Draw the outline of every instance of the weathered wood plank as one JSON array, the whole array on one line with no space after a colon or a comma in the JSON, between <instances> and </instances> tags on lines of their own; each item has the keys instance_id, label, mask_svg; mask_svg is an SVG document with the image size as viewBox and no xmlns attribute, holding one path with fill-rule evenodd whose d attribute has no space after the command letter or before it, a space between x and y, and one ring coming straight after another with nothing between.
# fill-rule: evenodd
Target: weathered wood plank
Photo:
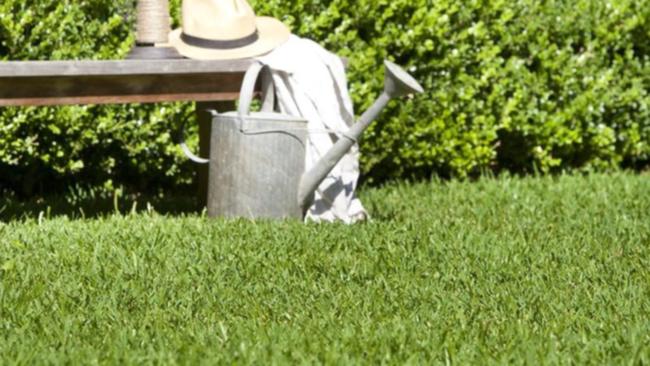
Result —
<instances>
[{"instance_id":1,"label":"weathered wood plank","mask_svg":"<svg viewBox=\"0 0 650 366\"><path fill-rule=\"evenodd\" d=\"M89 105L118 104L140 103L145 104L151 103L174 102L188 102L195 101L199 102L208 101L230 101L238 99L239 93L233 93L192 94L162 95L151 96L145 95L103 97L75 97L39 99L28 98L24 99L0 100L0 107L43 106Z\"/></svg>"},{"instance_id":2,"label":"weathered wood plank","mask_svg":"<svg viewBox=\"0 0 650 366\"><path fill-rule=\"evenodd\" d=\"M237 99L243 75L253 61L252 59L209 61L182 59L175 60L127 60L105 61L16 61L0 62L0 106L35 106L89 104L146 103L177 101L231 101Z\"/></svg>"},{"instance_id":3,"label":"weathered wood plank","mask_svg":"<svg viewBox=\"0 0 650 366\"><path fill-rule=\"evenodd\" d=\"M71 76L11 77L0 77L0 106L14 106L29 105L34 106L53 105L88 104L143 103L178 101L209 101L232 100L237 98L243 76L242 72L222 73L190 74L168 74L89 76L85 75Z\"/></svg>"},{"instance_id":4,"label":"weathered wood plank","mask_svg":"<svg viewBox=\"0 0 650 366\"><path fill-rule=\"evenodd\" d=\"M127 60L105 61L16 61L0 62L0 78L11 77L43 77L66 76L111 76L122 75L193 74L220 73L232 73L245 72L253 61L249 59L218 61L209 61L180 59L178 60Z\"/></svg>"},{"instance_id":5,"label":"weathered wood plank","mask_svg":"<svg viewBox=\"0 0 650 366\"><path fill-rule=\"evenodd\" d=\"M206 61L182 59L178 60L135 60L113 61L22 61L0 62L0 106L34 106L88 104L145 103L180 101L220 101L233 100L237 98L243 74L253 61L249 59L225 61Z\"/></svg>"}]
</instances>

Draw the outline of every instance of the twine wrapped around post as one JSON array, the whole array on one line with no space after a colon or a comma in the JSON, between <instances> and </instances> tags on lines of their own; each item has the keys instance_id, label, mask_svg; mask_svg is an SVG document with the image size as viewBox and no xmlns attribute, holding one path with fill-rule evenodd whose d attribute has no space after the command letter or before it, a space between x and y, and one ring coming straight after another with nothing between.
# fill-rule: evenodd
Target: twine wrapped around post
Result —
<instances>
[{"instance_id":1,"label":"twine wrapped around post","mask_svg":"<svg viewBox=\"0 0 650 366\"><path fill-rule=\"evenodd\" d=\"M136 45L132 50L128 57L130 59L158 59L181 58L177 51L168 45L168 35L171 29L168 0L138 0L136 11L137 20L136 23Z\"/></svg>"},{"instance_id":2,"label":"twine wrapped around post","mask_svg":"<svg viewBox=\"0 0 650 366\"><path fill-rule=\"evenodd\" d=\"M136 27L137 35L137 43L143 45L152 45L166 43L171 26L169 16L169 5L167 0L139 0L137 6L137 23Z\"/></svg>"}]
</instances>

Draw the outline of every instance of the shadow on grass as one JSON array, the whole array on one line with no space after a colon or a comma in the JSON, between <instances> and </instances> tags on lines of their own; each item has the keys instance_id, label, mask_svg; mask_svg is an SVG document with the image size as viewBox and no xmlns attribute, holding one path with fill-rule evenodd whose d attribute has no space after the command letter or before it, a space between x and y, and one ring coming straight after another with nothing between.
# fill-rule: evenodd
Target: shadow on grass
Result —
<instances>
[{"instance_id":1,"label":"shadow on grass","mask_svg":"<svg viewBox=\"0 0 650 366\"><path fill-rule=\"evenodd\" d=\"M22 200L11 194L1 194L0 199L0 222L24 221L29 219L65 217L72 219L88 219L104 217L116 214L125 214L147 212L155 212L159 214L175 216L188 215L196 215L201 213L195 196L187 193L176 193L162 196L131 194L125 195L116 193L111 196L107 194L96 195L92 194L71 194Z\"/></svg>"}]
</instances>

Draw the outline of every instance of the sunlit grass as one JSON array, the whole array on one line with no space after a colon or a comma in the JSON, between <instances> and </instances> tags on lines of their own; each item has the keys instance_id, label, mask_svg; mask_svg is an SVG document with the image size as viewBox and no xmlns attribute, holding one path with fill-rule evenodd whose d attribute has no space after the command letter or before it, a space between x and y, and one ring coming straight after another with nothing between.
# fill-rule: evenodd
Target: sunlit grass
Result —
<instances>
[{"instance_id":1,"label":"sunlit grass","mask_svg":"<svg viewBox=\"0 0 650 366\"><path fill-rule=\"evenodd\" d=\"M398 184L362 192L375 221L351 227L340 225L306 225L296 222L259 222L211 220L191 212L167 216L146 210L131 215L127 204L120 215L109 212L81 220L78 215L30 215L0 224L0 359L10 363L164 363L329 363L436 363L479 364L504 363L646 364L650 363L650 176L620 174L583 177L486 179L471 183Z\"/></svg>"}]
</instances>

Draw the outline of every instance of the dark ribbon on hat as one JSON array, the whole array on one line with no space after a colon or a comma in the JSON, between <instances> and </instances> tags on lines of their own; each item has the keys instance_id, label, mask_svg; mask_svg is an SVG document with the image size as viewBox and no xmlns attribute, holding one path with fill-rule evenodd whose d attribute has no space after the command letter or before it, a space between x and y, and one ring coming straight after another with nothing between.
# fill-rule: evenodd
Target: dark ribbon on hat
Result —
<instances>
[{"instance_id":1,"label":"dark ribbon on hat","mask_svg":"<svg viewBox=\"0 0 650 366\"><path fill-rule=\"evenodd\" d=\"M181 33L180 37L182 41L189 45L202 48L226 50L240 48L253 44L259 40L259 33L257 29L250 35L239 39L229 40L218 40L208 39L192 36L185 33Z\"/></svg>"}]
</instances>

